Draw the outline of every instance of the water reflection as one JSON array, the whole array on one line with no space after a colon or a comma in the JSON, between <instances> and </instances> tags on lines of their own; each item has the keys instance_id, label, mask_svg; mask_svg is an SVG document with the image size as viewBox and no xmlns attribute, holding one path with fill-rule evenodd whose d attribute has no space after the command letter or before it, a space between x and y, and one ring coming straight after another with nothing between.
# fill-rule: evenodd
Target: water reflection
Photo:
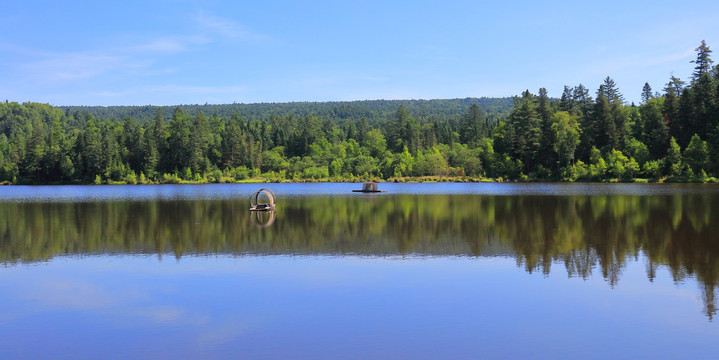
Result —
<instances>
[{"instance_id":1,"label":"water reflection","mask_svg":"<svg viewBox=\"0 0 719 360\"><path fill-rule=\"evenodd\" d=\"M677 282L694 277L699 283L706 313L710 318L716 313L715 292L719 284L719 196L711 194L656 195L542 196L420 195L403 194L384 196L328 196L284 199L275 212L249 213L245 200L120 201L66 203L0 202L0 261L6 265L44 260L63 254L137 253L181 256L197 254L346 254L380 256L407 254L435 256L512 256L526 271L550 274L552 266L563 265L571 276L586 278L600 274L612 287L621 279L622 271L632 259L646 258L648 280L653 281L658 267L667 267Z\"/></svg>"},{"instance_id":2,"label":"water reflection","mask_svg":"<svg viewBox=\"0 0 719 360\"><path fill-rule=\"evenodd\" d=\"M276 214L274 210L270 211L253 211L251 217L254 221L255 225L262 228L270 227L274 222L276 218Z\"/></svg>"}]
</instances>

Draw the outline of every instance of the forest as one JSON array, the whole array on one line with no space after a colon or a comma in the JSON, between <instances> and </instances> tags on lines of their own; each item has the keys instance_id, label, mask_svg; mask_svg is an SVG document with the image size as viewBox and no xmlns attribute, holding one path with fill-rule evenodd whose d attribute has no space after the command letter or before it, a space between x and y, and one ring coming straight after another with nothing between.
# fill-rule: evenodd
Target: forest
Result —
<instances>
[{"instance_id":1,"label":"forest","mask_svg":"<svg viewBox=\"0 0 719 360\"><path fill-rule=\"evenodd\" d=\"M100 184L193 183L259 181L524 181L717 182L719 167L719 66L713 66L710 47L703 41L696 49L693 74L685 81L671 75L661 91L654 91L647 82L641 91L641 104L627 104L616 82L608 75L593 95L584 85L566 86L560 98L551 98L543 87L535 95L528 90L513 98L476 98L441 100L374 100L343 102L315 102L173 106L55 107L47 104L0 102L0 184Z\"/></svg>"}]
</instances>

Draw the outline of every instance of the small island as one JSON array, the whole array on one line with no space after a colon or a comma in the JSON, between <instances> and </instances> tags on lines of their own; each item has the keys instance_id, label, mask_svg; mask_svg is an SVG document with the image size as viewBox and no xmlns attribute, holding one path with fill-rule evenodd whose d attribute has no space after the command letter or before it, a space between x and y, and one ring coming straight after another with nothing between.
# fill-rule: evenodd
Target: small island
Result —
<instances>
[{"instance_id":1,"label":"small island","mask_svg":"<svg viewBox=\"0 0 719 360\"><path fill-rule=\"evenodd\" d=\"M384 190L379 190L376 182L365 182L363 185L362 189L351 190L354 192L369 193L374 193L387 192Z\"/></svg>"}]
</instances>

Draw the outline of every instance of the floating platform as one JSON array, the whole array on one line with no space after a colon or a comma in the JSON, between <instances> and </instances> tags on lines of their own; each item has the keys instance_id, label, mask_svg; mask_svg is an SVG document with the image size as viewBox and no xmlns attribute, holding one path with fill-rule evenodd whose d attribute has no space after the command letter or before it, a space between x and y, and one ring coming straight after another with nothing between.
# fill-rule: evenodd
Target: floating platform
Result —
<instances>
[{"instance_id":1,"label":"floating platform","mask_svg":"<svg viewBox=\"0 0 719 360\"><path fill-rule=\"evenodd\" d=\"M352 192L375 193L386 192L385 190L379 190L376 182L365 182L362 189L360 190L352 190Z\"/></svg>"}]
</instances>

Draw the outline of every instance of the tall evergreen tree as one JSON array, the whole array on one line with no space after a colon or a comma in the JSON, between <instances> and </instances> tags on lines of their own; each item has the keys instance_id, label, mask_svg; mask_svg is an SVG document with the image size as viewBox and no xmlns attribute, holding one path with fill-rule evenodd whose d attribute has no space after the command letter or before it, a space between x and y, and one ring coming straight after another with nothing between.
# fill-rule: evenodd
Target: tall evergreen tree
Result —
<instances>
[{"instance_id":1,"label":"tall evergreen tree","mask_svg":"<svg viewBox=\"0 0 719 360\"><path fill-rule=\"evenodd\" d=\"M668 126L670 135L675 138L681 138L681 120L679 114L679 98L683 91L683 84L685 83L678 78L671 76L670 80L666 85L664 89L664 102L662 110L665 122Z\"/></svg>"},{"instance_id":2,"label":"tall evergreen tree","mask_svg":"<svg viewBox=\"0 0 719 360\"><path fill-rule=\"evenodd\" d=\"M469 109L462 119L462 126L460 130L460 140L464 143L476 142L484 135L482 131L486 121L481 111L476 103L471 105Z\"/></svg>"},{"instance_id":3,"label":"tall evergreen tree","mask_svg":"<svg viewBox=\"0 0 719 360\"><path fill-rule=\"evenodd\" d=\"M603 86L603 90L608 102L613 103L621 104L624 102L624 98L613 79L611 77L607 76L604 80Z\"/></svg>"},{"instance_id":4,"label":"tall evergreen tree","mask_svg":"<svg viewBox=\"0 0 719 360\"><path fill-rule=\"evenodd\" d=\"M692 80L692 88L694 99L694 117L692 122L697 130L688 134L698 133L700 137L704 138L713 133L715 128L719 125L719 119L715 113L716 101L716 86L713 85L713 79L711 73L711 66L713 62L710 56L712 51L706 44L703 39L701 45L694 50L697 51L697 58L691 62L696 64Z\"/></svg>"},{"instance_id":5,"label":"tall evergreen tree","mask_svg":"<svg viewBox=\"0 0 719 360\"><path fill-rule=\"evenodd\" d=\"M202 173L208 170L209 165L208 152L213 138L211 132L208 120L202 111L197 113L194 121L190 138L190 146L189 167L193 173Z\"/></svg>"},{"instance_id":6,"label":"tall evergreen tree","mask_svg":"<svg viewBox=\"0 0 719 360\"><path fill-rule=\"evenodd\" d=\"M711 51L709 46L707 46L705 40L702 40L700 46L694 49L697 53L697 57L696 60L692 60L691 62L696 64L695 69L693 73L692 82L699 80L703 75L709 75L713 61L711 59L710 55L712 51Z\"/></svg>"},{"instance_id":7,"label":"tall evergreen tree","mask_svg":"<svg viewBox=\"0 0 719 360\"><path fill-rule=\"evenodd\" d=\"M34 182L46 181L44 174L47 149L47 144L45 140L44 132L41 121L37 118L32 124L25 154L20 165L20 168L22 176Z\"/></svg>"},{"instance_id":8,"label":"tall evergreen tree","mask_svg":"<svg viewBox=\"0 0 719 360\"><path fill-rule=\"evenodd\" d=\"M527 167L527 171L533 171L538 164L539 152L541 148L542 130L542 123L538 113L535 96L528 91L530 90L525 90L520 98L515 98L515 107L509 117L509 122L515 131L514 157L522 161Z\"/></svg>"},{"instance_id":9,"label":"tall evergreen tree","mask_svg":"<svg viewBox=\"0 0 719 360\"><path fill-rule=\"evenodd\" d=\"M242 132L237 120L232 118L225 127L225 134L223 135L222 150L222 162L224 167L233 168L243 165L244 160L247 156L247 150L245 144L247 144L247 137Z\"/></svg>"},{"instance_id":10,"label":"tall evergreen tree","mask_svg":"<svg viewBox=\"0 0 719 360\"><path fill-rule=\"evenodd\" d=\"M160 172L167 172L171 171L170 166L170 158L171 160L170 152L167 141L168 137L167 128L165 124L162 108L160 107L157 112L153 126L154 143L154 147L157 152L157 166L156 170Z\"/></svg>"},{"instance_id":11,"label":"tall evergreen tree","mask_svg":"<svg viewBox=\"0 0 719 360\"><path fill-rule=\"evenodd\" d=\"M145 133L143 137L141 163L141 172L151 179L154 179L157 175L159 156L157 145L155 141L156 137L151 127Z\"/></svg>"},{"instance_id":12,"label":"tall evergreen tree","mask_svg":"<svg viewBox=\"0 0 719 360\"><path fill-rule=\"evenodd\" d=\"M551 128L553 121L552 116L553 112L546 88L540 88L537 97L537 111L541 124L541 135L538 160L540 164L549 169L556 163L556 159L552 150L553 146L552 145L553 132Z\"/></svg>"},{"instance_id":13,"label":"tall evergreen tree","mask_svg":"<svg viewBox=\"0 0 719 360\"><path fill-rule=\"evenodd\" d=\"M697 122L697 114L695 96L693 87L686 87L683 91L679 100L677 117L676 132L679 136L677 139L680 146L686 147L690 140L691 135L700 132Z\"/></svg>"},{"instance_id":14,"label":"tall evergreen tree","mask_svg":"<svg viewBox=\"0 0 719 360\"><path fill-rule=\"evenodd\" d=\"M130 167L134 171L138 173L143 170L143 137L144 133L135 119L129 116L125 118L123 126L123 143L128 152L123 156L125 161Z\"/></svg>"},{"instance_id":15,"label":"tall evergreen tree","mask_svg":"<svg viewBox=\"0 0 719 360\"><path fill-rule=\"evenodd\" d=\"M47 152L45 165L46 167L45 174L46 178L45 181L50 181L55 182L68 180L73 171L71 161L66 154L67 150L66 135L63 122L59 119L55 119L52 123L52 128L47 141Z\"/></svg>"},{"instance_id":16,"label":"tall evergreen tree","mask_svg":"<svg viewBox=\"0 0 719 360\"><path fill-rule=\"evenodd\" d=\"M178 106L174 112L169 125L167 142L168 144L168 149L167 170L172 171L180 171L187 167L189 162L190 148L190 129L187 117Z\"/></svg>"},{"instance_id":17,"label":"tall evergreen tree","mask_svg":"<svg viewBox=\"0 0 719 360\"><path fill-rule=\"evenodd\" d=\"M402 103L398 108L393 118L390 122L387 137L389 147L396 152L400 152L405 145L409 149L410 153L415 154L419 148L420 126L418 122L411 116L409 111Z\"/></svg>"},{"instance_id":18,"label":"tall evergreen tree","mask_svg":"<svg viewBox=\"0 0 719 360\"><path fill-rule=\"evenodd\" d=\"M645 82L644 86L643 86L641 98L642 99L642 103L645 103L654 97L651 86L646 82Z\"/></svg>"},{"instance_id":19,"label":"tall evergreen tree","mask_svg":"<svg viewBox=\"0 0 719 360\"><path fill-rule=\"evenodd\" d=\"M580 84L574 88L573 93L573 102L578 105L584 109L584 107L592 103L593 101L592 97L589 94L589 89Z\"/></svg>"},{"instance_id":20,"label":"tall evergreen tree","mask_svg":"<svg viewBox=\"0 0 719 360\"><path fill-rule=\"evenodd\" d=\"M562 111L570 111L574 106L574 101L572 89L566 85L564 85L563 92L560 99L559 106L559 110Z\"/></svg>"},{"instance_id":21,"label":"tall evergreen tree","mask_svg":"<svg viewBox=\"0 0 719 360\"><path fill-rule=\"evenodd\" d=\"M82 148L80 152L83 156L83 165L85 177L86 180L94 180L96 176L100 175L104 169L102 167L103 152L102 145L102 136L100 130L93 119L89 119L86 124L84 131L84 139Z\"/></svg>"},{"instance_id":22,"label":"tall evergreen tree","mask_svg":"<svg viewBox=\"0 0 719 360\"><path fill-rule=\"evenodd\" d=\"M661 113L661 99L651 99L646 104L642 104L639 108L642 121L644 121L645 133L645 139L642 140L646 144L653 159L661 159L666 153L669 136L669 130Z\"/></svg>"},{"instance_id":23,"label":"tall evergreen tree","mask_svg":"<svg viewBox=\"0 0 719 360\"><path fill-rule=\"evenodd\" d=\"M604 89L604 85L600 85L597 95L596 102L590 115L591 120L590 125L591 131L594 138L594 146L605 152L616 148L619 141L616 124L612 116L612 109L608 98Z\"/></svg>"},{"instance_id":24,"label":"tall evergreen tree","mask_svg":"<svg viewBox=\"0 0 719 360\"><path fill-rule=\"evenodd\" d=\"M124 174L122 172L121 146L118 142L119 134L117 134L115 124L103 122L101 127L102 149L102 163L101 168L105 177L114 181L119 181Z\"/></svg>"}]
</instances>

